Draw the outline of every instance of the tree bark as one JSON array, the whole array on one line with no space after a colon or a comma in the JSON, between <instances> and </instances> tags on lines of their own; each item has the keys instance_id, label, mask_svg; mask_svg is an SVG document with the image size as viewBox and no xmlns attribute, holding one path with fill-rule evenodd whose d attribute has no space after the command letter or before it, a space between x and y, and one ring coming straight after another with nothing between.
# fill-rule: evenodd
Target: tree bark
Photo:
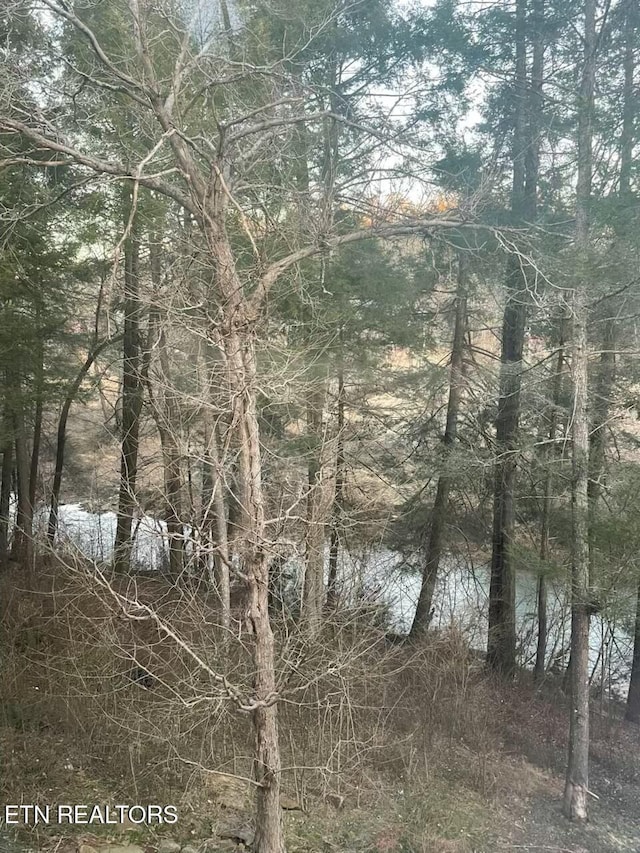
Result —
<instances>
[{"instance_id":1,"label":"tree bark","mask_svg":"<svg viewBox=\"0 0 640 853\"><path fill-rule=\"evenodd\" d=\"M136 484L138 460L139 430L143 399L143 388L141 372L139 279L139 244L135 211L130 222L130 201L126 206L125 225L129 230L124 246L125 263L124 274L124 326L123 349L122 417L121 463L119 496L114 553L114 568L118 571L128 571L130 563L132 523L136 500Z\"/></svg>"},{"instance_id":2,"label":"tree bark","mask_svg":"<svg viewBox=\"0 0 640 853\"><path fill-rule=\"evenodd\" d=\"M491 570L487 659L489 668L507 677L515 672L515 577L511 551L514 536L516 475L522 362L526 319L527 276L522 259L511 252L507 260L506 276L507 298L503 321L498 408L496 423L496 447L497 459L495 471ZM521 223L525 212L525 190L527 149L526 112L527 79L526 56L526 0L516 0L516 69L514 89L515 113L513 152L513 181L511 197L512 214L516 223Z\"/></svg>"},{"instance_id":3,"label":"tree bark","mask_svg":"<svg viewBox=\"0 0 640 853\"><path fill-rule=\"evenodd\" d=\"M257 410L256 358L253 344L255 319L249 315L225 226L221 199L225 197L219 184L211 195L218 202L209 201L206 229L207 242L215 265L220 306L224 306L224 314L219 326L226 364L232 413L231 424L237 436L238 458L238 495L237 544L248 595L247 618L254 635L253 651L255 708L253 715L255 738L254 771L256 782L256 824L255 853L284 853L280 792L281 761L278 736L275 646L269 615L269 558L266 548L266 530L262 470L262 458Z\"/></svg>"},{"instance_id":4,"label":"tree bark","mask_svg":"<svg viewBox=\"0 0 640 853\"><path fill-rule=\"evenodd\" d=\"M444 452L443 464L445 470L439 475L432 515L421 587L416 611L410 632L412 639L426 634L431 620L432 602L437 580L447 519L449 495L451 484L451 474L447 469L451 448L455 444L463 383L463 368L467 301L465 259L459 251L454 328L450 369L449 393L445 429L443 438Z\"/></svg>"},{"instance_id":5,"label":"tree bark","mask_svg":"<svg viewBox=\"0 0 640 853\"><path fill-rule=\"evenodd\" d=\"M573 390L572 423L572 587L571 690L569 748L563 811L568 818L583 821L588 820L589 750L589 617L590 609L589 510L588 484L589 480L588 362L587 326L588 316L587 283L590 226L589 215L592 179L592 127L594 100L596 45L596 0L584 0L584 57L579 99L578 122L578 172L576 196L576 225L577 279L572 301L573 322L571 371Z\"/></svg>"}]
</instances>

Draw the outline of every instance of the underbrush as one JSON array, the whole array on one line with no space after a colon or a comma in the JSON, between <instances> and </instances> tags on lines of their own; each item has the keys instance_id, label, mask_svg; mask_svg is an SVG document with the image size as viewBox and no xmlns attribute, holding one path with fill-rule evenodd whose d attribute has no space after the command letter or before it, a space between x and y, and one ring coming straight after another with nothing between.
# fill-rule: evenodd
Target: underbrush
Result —
<instances>
[{"instance_id":1,"label":"underbrush","mask_svg":"<svg viewBox=\"0 0 640 853\"><path fill-rule=\"evenodd\" d=\"M251 814L253 733L249 714L237 709L242 698L251 696L251 642L239 618L231 636L222 633L215 597L203 589L179 588L159 578L98 577L90 566L58 562L42 567L28 589L17 571L1 578L3 667L0 677L0 737L4 762L1 794L6 803L173 803L181 816L173 837L204 839ZM530 694L512 690L509 700L484 673L459 632L453 628L418 646L391 643L368 611L352 611L328 619L322 635L311 640L300 635L285 619L274 619L278 648L279 720L283 770L283 798L290 849L411 853L492 850L490 840L505 819L504 805L515 797L525 798L546 784L544 774L505 747L504 733L512 730L518 702L524 716Z\"/></svg>"}]
</instances>

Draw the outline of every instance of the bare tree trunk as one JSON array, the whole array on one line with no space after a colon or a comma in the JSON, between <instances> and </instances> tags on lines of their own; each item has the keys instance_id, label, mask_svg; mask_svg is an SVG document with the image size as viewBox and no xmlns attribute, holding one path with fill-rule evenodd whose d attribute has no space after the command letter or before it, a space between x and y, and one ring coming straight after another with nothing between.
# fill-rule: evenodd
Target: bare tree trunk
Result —
<instances>
[{"instance_id":1,"label":"bare tree trunk","mask_svg":"<svg viewBox=\"0 0 640 853\"><path fill-rule=\"evenodd\" d=\"M419 599L410 634L414 638L423 635L428 629L431 619L432 602L437 580L447 519L451 476L447 468L451 449L456 439L458 418L462 393L467 303L465 262L462 252L459 252L454 329L450 370L449 394L445 430L443 438L444 452L443 464L445 469L438 479L436 495L431 517L431 523Z\"/></svg>"},{"instance_id":2,"label":"bare tree trunk","mask_svg":"<svg viewBox=\"0 0 640 853\"><path fill-rule=\"evenodd\" d=\"M337 592L338 565L343 521L345 478L345 407L346 399L344 375L344 336L342 326L339 331L339 346L337 372L338 387L337 392L337 422L335 487L332 511L328 570L327 603L328 607L335 608L338 599Z\"/></svg>"},{"instance_id":3,"label":"bare tree trunk","mask_svg":"<svg viewBox=\"0 0 640 853\"><path fill-rule=\"evenodd\" d=\"M573 469L572 484L572 608L570 725L568 762L564 796L564 813L568 818L583 821L588 819L589 727L589 617L590 609L589 510L588 482L589 477L588 365L587 332L588 311L587 284L590 224L589 220L592 174L592 121L594 102L596 44L596 0L584 0L584 61L580 91L578 138L578 173L576 197L576 222L577 282L573 291L572 378L573 391L572 424Z\"/></svg>"},{"instance_id":4,"label":"bare tree trunk","mask_svg":"<svg viewBox=\"0 0 640 853\"><path fill-rule=\"evenodd\" d=\"M134 212L133 223L129 224L129 209L125 218L125 227L131 228L125 242L123 363L122 404L122 437L120 483L116 533L114 549L114 568L118 571L127 571L130 563L132 523L136 500L136 482L138 461L139 431L143 399L143 388L141 374L140 329L139 274L139 244Z\"/></svg>"},{"instance_id":5,"label":"bare tree trunk","mask_svg":"<svg viewBox=\"0 0 640 853\"><path fill-rule=\"evenodd\" d=\"M587 404L587 364L586 305L580 288L576 290L573 302L573 330L572 375L573 387L573 461L572 506L573 525L572 542L572 619L570 676L571 694L569 755L564 800L564 812L570 819L587 820L587 810L589 731L589 619L590 585L589 581L588 480L589 430Z\"/></svg>"},{"instance_id":6,"label":"bare tree trunk","mask_svg":"<svg viewBox=\"0 0 640 853\"><path fill-rule=\"evenodd\" d=\"M269 615L269 558L266 548L266 533L264 499L262 480L262 458L257 411L256 359L253 342L255 320L247 314L247 305L235 265L221 210L212 204L207 223L207 239L215 265L221 305L225 306L224 318L220 325L221 340L224 351L232 412L232 427L236 433L239 452L237 542L248 594L247 617L255 638L253 646L255 708L253 715L255 736L254 773L256 781L256 836L254 844L255 853L285 853L280 802L280 786L281 764L278 733L275 646ZM224 197L219 186L218 193Z\"/></svg>"},{"instance_id":7,"label":"bare tree trunk","mask_svg":"<svg viewBox=\"0 0 640 853\"><path fill-rule=\"evenodd\" d=\"M495 472L487 663L492 670L508 676L515 672L515 575L511 552L514 534L517 457L517 437L519 425L521 378L527 295L527 273L520 258L511 252L507 260L506 278L507 294L502 333L500 382L496 428L496 448L497 458ZM516 0L516 30L515 119L513 149L513 180L511 206L515 222L521 222L524 213L527 145L526 116L527 71L526 66L526 0Z\"/></svg>"},{"instance_id":8,"label":"bare tree trunk","mask_svg":"<svg viewBox=\"0 0 640 853\"><path fill-rule=\"evenodd\" d=\"M564 320L560 320L560 338L552 391L552 407L548 435L548 448L544 455L546 467L542 503L542 512L540 542L540 560L543 565L538 578L537 605L538 631L534 677L538 683L544 678L546 663L546 651L548 634L546 578L544 564L548 558L550 521L553 508L554 466L557 455L555 443L558 423L558 411L562 382L562 373L564 361Z\"/></svg>"},{"instance_id":9,"label":"bare tree trunk","mask_svg":"<svg viewBox=\"0 0 640 853\"><path fill-rule=\"evenodd\" d=\"M284 853L284 844L279 796L281 768L277 721L274 639L269 618L269 558L264 548L265 536L264 503L261 479L261 455L255 399L255 355L250 341L243 340L232 330L224 337L235 396L236 413L241 439L240 471L242 500L241 505L245 511L243 567L248 580L249 604L248 616L254 632L255 699L257 706L253 716L256 740L255 759L255 776L257 784L255 853Z\"/></svg>"},{"instance_id":10,"label":"bare tree trunk","mask_svg":"<svg viewBox=\"0 0 640 853\"><path fill-rule=\"evenodd\" d=\"M324 604L324 554L325 532L325 507L322 458L323 444L323 414L326 391L325 379L313 378L313 387L309 393L307 405L307 426L310 445L309 449L306 533L306 559L302 603L302 616L305 627L312 635L321 629Z\"/></svg>"}]
</instances>

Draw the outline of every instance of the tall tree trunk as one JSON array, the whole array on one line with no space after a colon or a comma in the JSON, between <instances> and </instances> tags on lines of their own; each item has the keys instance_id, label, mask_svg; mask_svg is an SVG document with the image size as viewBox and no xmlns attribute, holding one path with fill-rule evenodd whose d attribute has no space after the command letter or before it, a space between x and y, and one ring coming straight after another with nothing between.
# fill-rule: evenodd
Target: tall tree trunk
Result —
<instances>
[{"instance_id":1,"label":"tall tree trunk","mask_svg":"<svg viewBox=\"0 0 640 853\"><path fill-rule=\"evenodd\" d=\"M232 412L231 423L237 438L238 458L238 496L237 543L248 594L247 618L253 631L254 697L253 721L255 734L254 773L256 781L256 822L255 853L284 853L285 849L280 805L281 763L278 734L275 644L269 616L269 576L270 560L267 549L264 497L262 482L262 457L257 410L256 356L254 349L255 320L248 312L224 222L224 212L211 201L207 220L207 239L215 266L220 303L225 311L219 326L224 351ZM225 198L222 187L214 187L213 198Z\"/></svg>"},{"instance_id":2,"label":"tall tree trunk","mask_svg":"<svg viewBox=\"0 0 640 853\"><path fill-rule=\"evenodd\" d=\"M538 579L537 604L538 631L534 677L537 682L543 681L546 665L546 651L548 635L547 618L547 590L545 570L545 564L548 558L550 523L553 508L554 468L557 457L556 440L558 421L558 410L562 385L562 373L564 362L564 320L560 319L560 337L552 389L552 407L548 432L548 446L543 458L546 466L543 492L540 543L540 559L542 566Z\"/></svg>"},{"instance_id":3,"label":"tall tree trunk","mask_svg":"<svg viewBox=\"0 0 640 853\"><path fill-rule=\"evenodd\" d=\"M513 253L507 259L506 279L507 297L503 321L498 409L496 424L496 448L497 458L495 472L487 663L491 669L509 676L515 671L515 575L511 551L514 537L516 474L522 362L526 319L527 275L522 259ZM512 214L516 223L522 222L524 212L527 146L526 115L527 75L526 62L526 0L516 0L516 69L514 89L515 115L513 150L513 180L511 202Z\"/></svg>"},{"instance_id":4,"label":"tall tree trunk","mask_svg":"<svg viewBox=\"0 0 640 853\"><path fill-rule=\"evenodd\" d=\"M589 546L589 495L588 353L587 332L588 311L587 286L590 225L589 217L592 177L592 123L594 100L596 44L596 0L584 0L584 59L579 97L578 124L578 172L576 196L576 226L577 280L573 292L572 306L573 320L571 376L573 388L572 432L572 604L570 725L568 763L564 796L564 813L568 818L583 821L588 819L589 727L589 629L590 595Z\"/></svg>"},{"instance_id":5,"label":"tall tree trunk","mask_svg":"<svg viewBox=\"0 0 640 853\"><path fill-rule=\"evenodd\" d=\"M265 550L265 531L264 502L261 477L261 453L256 403L255 356L251 340L244 339L232 328L224 338L235 399L236 417L240 433L240 463L241 503L244 535L242 559L247 579L249 598L248 616L255 636L254 653L256 707L253 717L256 740L255 757L255 775L257 784L255 852L260 853L285 853L279 793L281 766L277 721L275 657L274 639L269 617L269 558Z\"/></svg>"},{"instance_id":6,"label":"tall tree trunk","mask_svg":"<svg viewBox=\"0 0 640 853\"><path fill-rule=\"evenodd\" d=\"M345 410L346 398L344 372L344 332L342 326L339 331L337 373L337 421L335 487L331 518L330 546L329 551L327 595L327 606L334 609L338 600L338 568L344 507L344 497L346 469L345 460Z\"/></svg>"},{"instance_id":7,"label":"tall tree trunk","mask_svg":"<svg viewBox=\"0 0 640 853\"><path fill-rule=\"evenodd\" d=\"M140 420L143 400L143 388L141 372L139 279L139 244L135 211L130 222L130 210L126 210L125 222L128 232L124 246L125 265L124 272L124 326L123 349L122 417L121 468L116 532L114 550L114 568L118 571L127 571L130 564L132 524L136 501L136 480L137 476Z\"/></svg>"},{"instance_id":8,"label":"tall tree trunk","mask_svg":"<svg viewBox=\"0 0 640 853\"><path fill-rule=\"evenodd\" d=\"M306 530L306 559L302 603L302 614L305 627L312 635L321 629L324 604L324 553L325 531L325 507L322 460L324 439L323 432L323 414L326 390L325 378L314 378L307 402L307 426L309 441L308 482Z\"/></svg>"},{"instance_id":9,"label":"tall tree trunk","mask_svg":"<svg viewBox=\"0 0 640 853\"><path fill-rule=\"evenodd\" d=\"M438 479L436 495L431 517L431 523L420 592L416 611L409 636L415 638L426 633L430 623L433 597L437 581L448 511L448 505L451 482L451 474L447 469L451 449L456 439L458 418L462 393L467 299L465 263L463 254L459 251L454 327L450 371L449 394L445 430L443 438L444 452L443 464L444 468Z\"/></svg>"}]
</instances>

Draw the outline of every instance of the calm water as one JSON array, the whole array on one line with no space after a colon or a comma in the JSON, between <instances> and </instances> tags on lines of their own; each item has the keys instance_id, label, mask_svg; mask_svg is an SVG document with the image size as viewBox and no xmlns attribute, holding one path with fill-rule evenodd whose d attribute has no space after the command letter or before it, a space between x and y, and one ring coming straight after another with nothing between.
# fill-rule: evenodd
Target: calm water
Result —
<instances>
[{"instance_id":1,"label":"calm water","mask_svg":"<svg viewBox=\"0 0 640 853\"><path fill-rule=\"evenodd\" d=\"M358 554L342 554L339 569L339 581L342 598L348 602L365 601L385 603L392 629L405 634L410 628L417 602L420 586L420 576L408 570L397 553L378 546ZM464 632L471 647L480 650L486 649L489 576L488 565L471 566L468 562L456 561L449 557L442 561L439 581L434 600L432 627L443 630L451 626ZM591 669L594 683L602 683L615 694L626 695L632 652L632 640L622 626L614 620L600 615L592 619L590 638ZM116 526L116 514L112 512L93 513L76 504L60 506L60 539L96 562L109 561L112 555ZM537 578L530 572L518 572L516 587L517 635L520 639L519 658L522 665L531 666L535 657L536 630ZM134 522L133 564L147 570L160 570L166 565L168 541L165 523L145 515ZM549 639L547 653L548 663L566 661L570 635L570 619L567 590L563 584L549 582L548 598ZM287 566L292 590L300 585L300 564L292 559ZM39 524L45 524L46 512L38 516ZM628 617L632 614L634 602L628 602Z\"/></svg>"}]
</instances>

